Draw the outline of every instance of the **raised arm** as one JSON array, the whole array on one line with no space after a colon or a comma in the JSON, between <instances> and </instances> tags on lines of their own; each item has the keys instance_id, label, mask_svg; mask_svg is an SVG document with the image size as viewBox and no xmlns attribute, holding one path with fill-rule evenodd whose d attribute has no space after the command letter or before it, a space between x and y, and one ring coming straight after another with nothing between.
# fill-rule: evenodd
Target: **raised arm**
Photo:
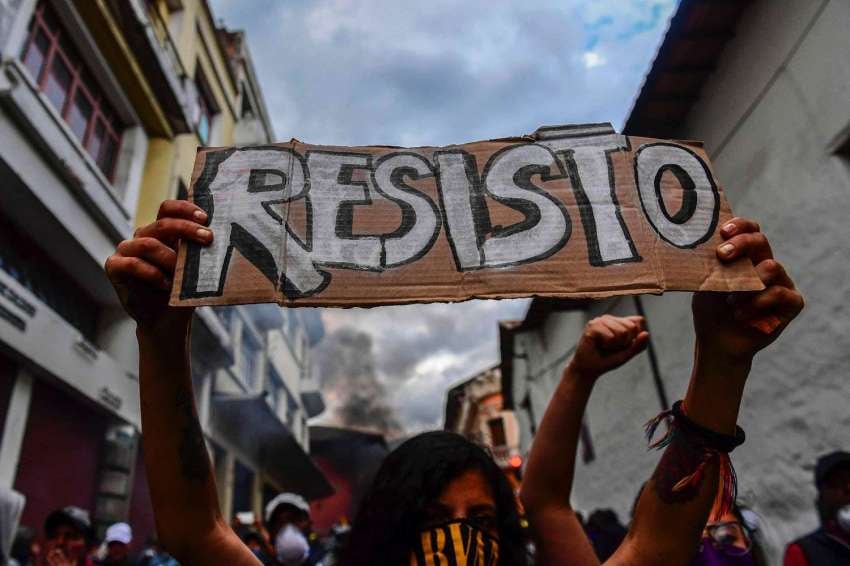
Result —
<instances>
[{"instance_id":1,"label":"raised arm","mask_svg":"<svg viewBox=\"0 0 850 566\"><path fill-rule=\"evenodd\" d=\"M187 201L165 201L161 207L157 221L136 231L133 239L122 242L106 263L106 271L128 313L136 320L140 363L139 367L144 459L158 535L165 548L183 564L260 564L221 516L212 468L195 406L190 369L189 344L192 309L168 307L168 295L175 266L178 239L188 239L205 245L212 241L212 232L203 227L208 217L202 210Z\"/></svg>"},{"instance_id":2,"label":"raised arm","mask_svg":"<svg viewBox=\"0 0 850 566\"><path fill-rule=\"evenodd\" d=\"M521 498L534 536L539 563L545 565L566 563L579 566L598 565L599 561L576 516L570 502L577 446L584 413L594 384L601 375L625 363L646 347L649 334L645 331L642 317L617 317L606 315L590 321L586 326L576 349L546 410L533 444L521 491Z\"/></svg>"},{"instance_id":3,"label":"raised arm","mask_svg":"<svg viewBox=\"0 0 850 566\"><path fill-rule=\"evenodd\" d=\"M729 295L721 293L696 293L693 300L693 314L696 337L694 364L690 382L681 410L680 426L674 423L674 432L652 477L643 489L629 534L609 563L628 565L687 565L696 551L702 532L713 506L721 500L718 496L718 488L731 489L734 478L725 474L721 485L720 472L726 465L723 450L710 450L725 443L730 446L736 433L736 424L744 388L755 354L774 341L803 308L803 299L781 265L773 259L769 244L756 223L748 219L736 218L724 225L721 232L726 241L718 247L718 257L725 262L748 256L766 287L760 292Z\"/></svg>"}]
</instances>

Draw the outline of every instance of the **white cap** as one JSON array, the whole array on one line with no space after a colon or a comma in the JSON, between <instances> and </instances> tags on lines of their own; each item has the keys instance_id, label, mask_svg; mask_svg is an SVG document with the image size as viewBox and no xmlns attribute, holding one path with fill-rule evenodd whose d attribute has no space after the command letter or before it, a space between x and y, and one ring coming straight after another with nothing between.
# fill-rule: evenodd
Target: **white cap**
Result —
<instances>
[{"instance_id":1,"label":"white cap","mask_svg":"<svg viewBox=\"0 0 850 566\"><path fill-rule=\"evenodd\" d=\"M304 512L309 516L310 512L310 507L306 500L301 496L297 494L289 492L285 492L278 495L270 501L265 508L265 518L266 522L270 521L273 514L277 507L283 504L288 504Z\"/></svg>"},{"instance_id":2,"label":"white cap","mask_svg":"<svg viewBox=\"0 0 850 566\"><path fill-rule=\"evenodd\" d=\"M130 526L127 523L121 522L112 525L107 529L104 540L105 543L116 542L120 542L124 544L129 544L132 540L132 531Z\"/></svg>"},{"instance_id":3,"label":"white cap","mask_svg":"<svg viewBox=\"0 0 850 566\"><path fill-rule=\"evenodd\" d=\"M747 508L742 508L740 511L744 523L747 528L751 531L759 531L761 524L761 519L759 515L752 510Z\"/></svg>"}]
</instances>

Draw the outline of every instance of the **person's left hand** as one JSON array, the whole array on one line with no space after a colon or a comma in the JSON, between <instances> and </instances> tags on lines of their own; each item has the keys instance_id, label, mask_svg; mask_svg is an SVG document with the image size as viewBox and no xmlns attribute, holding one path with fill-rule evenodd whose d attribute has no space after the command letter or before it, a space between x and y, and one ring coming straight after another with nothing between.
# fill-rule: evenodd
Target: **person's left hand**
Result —
<instances>
[{"instance_id":1,"label":"person's left hand","mask_svg":"<svg viewBox=\"0 0 850 566\"><path fill-rule=\"evenodd\" d=\"M567 370L581 377L595 380L603 374L624 364L645 349L650 335L645 328L645 322L642 316L633 316L619 317L607 314L590 320L586 325Z\"/></svg>"},{"instance_id":2,"label":"person's left hand","mask_svg":"<svg viewBox=\"0 0 850 566\"><path fill-rule=\"evenodd\" d=\"M698 350L711 356L722 356L728 360L750 361L755 354L773 342L800 312L804 305L803 298L781 264L775 260L768 241L756 221L736 217L725 224L721 229L721 235L725 241L717 247L717 257L725 264L741 258L750 258L765 287L763 291L730 293L704 292L695 293L692 304Z\"/></svg>"}]
</instances>

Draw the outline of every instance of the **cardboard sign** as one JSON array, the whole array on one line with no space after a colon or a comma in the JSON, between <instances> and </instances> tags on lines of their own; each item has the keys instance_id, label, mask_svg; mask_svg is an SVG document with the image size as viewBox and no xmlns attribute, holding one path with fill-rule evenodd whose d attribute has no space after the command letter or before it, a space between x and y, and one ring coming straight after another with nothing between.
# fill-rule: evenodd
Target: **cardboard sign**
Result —
<instances>
[{"instance_id":1,"label":"cardboard sign","mask_svg":"<svg viewBox=\"0 0 850 566\"><path fill-rule=\"evenodd\" d=\"M291 306L358 306L530 296L587 298L672 290L753 290L763 288L748 260L725 268L716 260L717 229L732 214L700 144L621 136L608 124L542 127L534 135L439 148L351 147L312 146L297 141L261 147L199 149L189 197L209 214L214 240L209 247L182 243L171 301L172 305L213 305L272 301Z\"/></svg>"}]
</instances>

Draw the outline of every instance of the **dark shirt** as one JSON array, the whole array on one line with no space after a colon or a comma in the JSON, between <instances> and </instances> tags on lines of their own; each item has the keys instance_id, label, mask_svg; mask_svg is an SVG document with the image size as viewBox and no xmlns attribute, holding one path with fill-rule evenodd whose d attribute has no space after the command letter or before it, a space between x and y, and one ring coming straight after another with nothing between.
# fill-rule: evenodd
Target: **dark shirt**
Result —
<instances>
[{"instance_id":1,"label":"dark shirt","mask_svg":"<svg viewBox=\"0 0 850 566\"><path fill-rule=\"evenodd\" d=\"M837 533L830 532L823 528L821 528L787 546L782 566L850 566L850 540Z\"/></svg>"}]
</instances>

